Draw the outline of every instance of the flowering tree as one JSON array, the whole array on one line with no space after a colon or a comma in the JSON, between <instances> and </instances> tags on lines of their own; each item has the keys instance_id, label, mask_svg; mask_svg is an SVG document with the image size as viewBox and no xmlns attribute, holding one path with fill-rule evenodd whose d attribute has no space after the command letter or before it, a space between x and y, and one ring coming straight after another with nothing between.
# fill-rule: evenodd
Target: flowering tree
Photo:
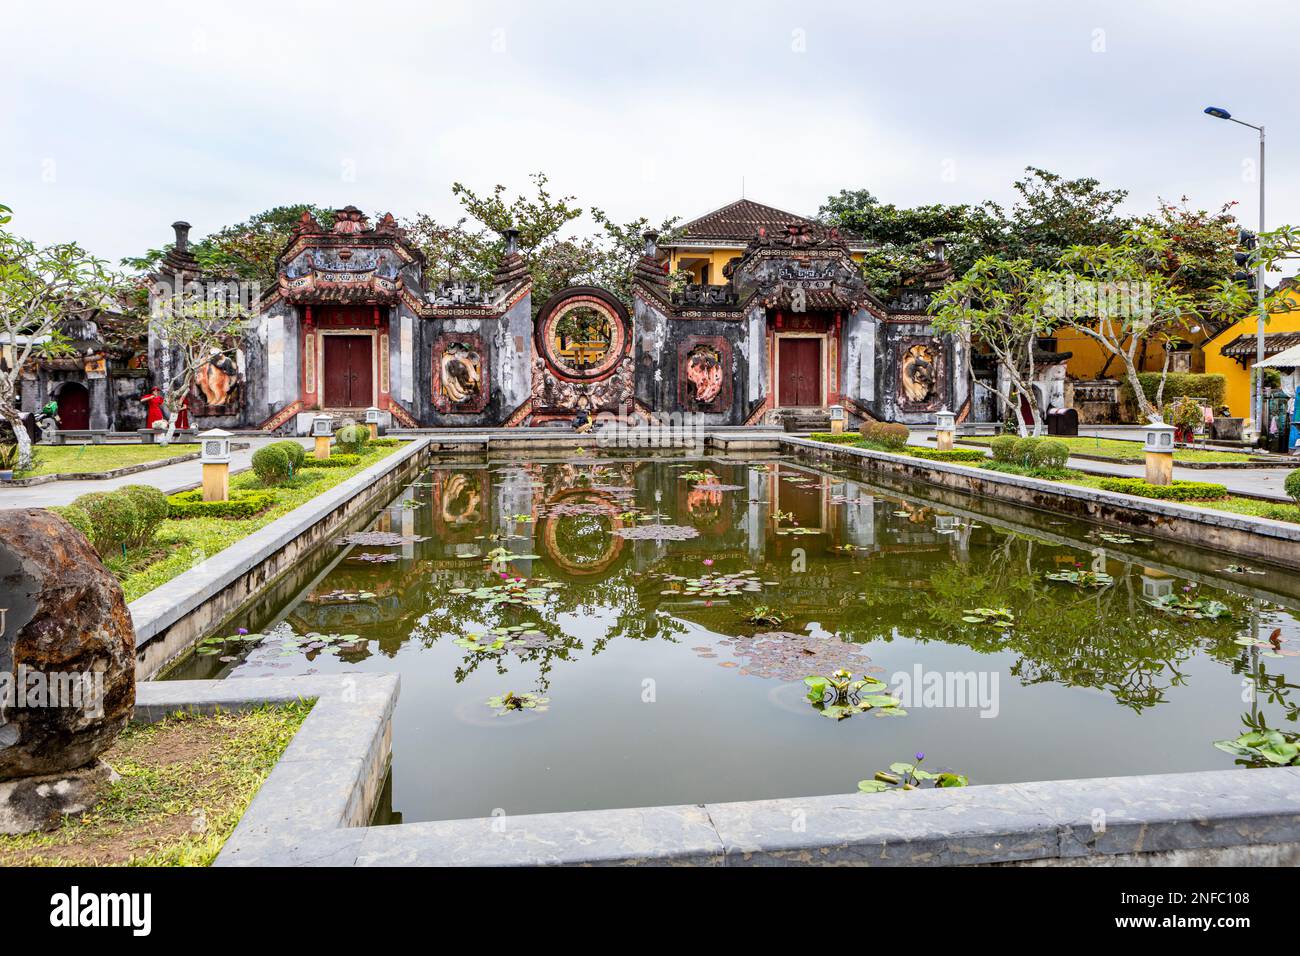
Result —
<instances>
[{"instance_id":1,"label":"flowering tree","mask_svg":"<svg viewBox=\"0 0 1300 956\"><path fill-rule=\"evenodd\" d=\"M172 440L180 410L193 389L200 370L227 347L229 341L242 335L250 315L248 308L237 300L186 292L172 294L155 294L151 299L149 313L149 333L160 343L161 353L158 381L163 397L163 409L166 414L167 428L160 441L165 445Z\"/></svg>"},{"instance_id":2,"label":"flowering tree","mask_svg":"<svg viewBox=\"0 0 1300 956\"><path fill-rule=\"evenodd\" d=\"M0 351L0 417L12 428L18 448L18 468L31 468L31 441L21 422L19 384L24 367L33 360L72 353L72 349L61 329L65 321L89 317L113 301L120 292L119 279L105 268L106 264L72 242L41 247L2 228L12 219L10 208L0 205Z\"/></svg>"},{"instance_id":3,"label":"flowering tree","mask_svg":"<svg viewBox=\"0 0 1300 956\"><path fill-rule=\"evenodd\" d=\"M992 353L1003 373L994 389L1007 408L1018 408L1017 397L1022 398L1030 411L1033 435L1040 435L1043 430L1043 414L1033 383L1036 374L1034 354L1038 339L1052 332L1053 321L1049 313L1048 300L1052 293L1051 275L1035 268L1028 259L1008 260L986 255L977 260L967 272L935 295L930 306L935 330L961 336L968 341L976 341ZM1018 412L1015 417L1020 435L1029 435L1029 427ZM989 387L976 379L977 386Z\"/></svg>"}]
</instances>

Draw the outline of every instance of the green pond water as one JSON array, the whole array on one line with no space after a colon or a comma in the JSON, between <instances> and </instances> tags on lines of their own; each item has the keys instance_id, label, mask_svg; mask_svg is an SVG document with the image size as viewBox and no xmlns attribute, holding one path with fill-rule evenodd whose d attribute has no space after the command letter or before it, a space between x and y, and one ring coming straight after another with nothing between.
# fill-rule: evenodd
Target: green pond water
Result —
<instances>
[{"instance_id":1,"label":"green pond water","mask_svg":"<svg viewBox=\"0 0 1300 956\"><path fill-rule=\"evenodd\" d=\"M1244 732L1246 720L1295 731L1299 588L1293 574L1193 547L913 485L878 487L847 473L779 457L602 456L590 454L456 460L428 469L357 530L380 534L333 544L260 597L258 604L216 638L248 629L249 638L209 643L172 670L170 678L279 676L353 671L398 672L403 683L394 721L390 822L848 793L876 771L923 750L926 768L958 770L975 784L1234 767L1234 758L1212 744ZM905 717L863 712L830 720L808 702L803 678L839 668L885 681L904 705ZM1081 583L1047 577L1100 571ZM1240 643L1276 633L1267 648Z\"/></svg>"}]
</instances>

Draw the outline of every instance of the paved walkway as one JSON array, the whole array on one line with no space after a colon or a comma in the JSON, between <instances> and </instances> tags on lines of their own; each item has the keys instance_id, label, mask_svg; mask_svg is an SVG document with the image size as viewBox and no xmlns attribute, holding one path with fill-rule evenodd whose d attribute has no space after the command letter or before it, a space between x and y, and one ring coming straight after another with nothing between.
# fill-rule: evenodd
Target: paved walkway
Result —
<instances>
[{"instance_id":1,"label":"paved walkway","mask_svg":"<svg viewBox=\"0 0 1300 956\"><path fill-rule=\"evenodd\" d=\"M96 491L111 491L126 485L137 484L153 485L168 494L198 486L201 480L201 464L198 458L176 464L149 469L119 478L94 480L57 481L21 488L0 488L0 508L42 507L68 504L83 494ZM261 437L239 436L232 441L250 443L250 448L231 452L231 475L250 469L252 455L258 448L275 441L286 440L275 436ZM310 446L311 438L298 439L306 447Z\"/></svg>"},{"instance_id":2,"label":"paved walkway","mask_svg":"<svg viewBox=\"0 0 1300 956\"><path fill-rule=\"evenodd\" d=\"M1288 468L1186 468L1174 463L1174 479L1222 483L1231 493L1267 498L1289 503L1292 499L1285 493L1284 482ZM1067 462L1070 468L1093 474L1127 477L1144 477L1145 469L1142 463L1112 463L1073 457ZM1109 428L1096 434L1104 438L1143 440L1141 431L1135 428L1130 435L1127 430ZM930 439L933 430L913 429L909 440L911 444L934 447ZM1081 427L1081 434L1092 438L1093 432ZM1300 469L1300 459L1295 465Z\"/></svg>"}]
</instances>

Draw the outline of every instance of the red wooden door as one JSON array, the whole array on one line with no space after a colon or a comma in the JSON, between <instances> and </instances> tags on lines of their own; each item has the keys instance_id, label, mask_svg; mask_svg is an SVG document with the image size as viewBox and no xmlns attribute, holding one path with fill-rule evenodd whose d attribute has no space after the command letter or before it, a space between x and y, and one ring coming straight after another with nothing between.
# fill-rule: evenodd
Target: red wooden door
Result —
<instances>
[{"instance_id":1,"label":"red wooden door","mask_svg":"<svg viewBox=\"0 0 1300 956\"><path fill-rule=\"evenodd\" d=\"M89 395L86 387L78 383L66 383L59 392L57 399L60 422L58 428L66 430L84 430L89 428Z\"/></svg>"},{"instance_id":2,"label":"red wooden door","mask_svg":"<svg viewBox=\"0 0 1300 956\"><path fill-rule=\"evenodd\" d=\"M778 400L781 407L802 407L821 406L820 383L821 340L814 338L781 338L778 358L779 376Z\"/></svg>"},{"instance_id":3,"label":"red wooden door","mask_svg":"<svg viewBox=\"0 0 1300 956\"><path fill-rule=\"evenodd\" d=\"M372 341L370 336L336 335L325 335L323 339L323 361L324 405L329 408L362 408L372 406L374 399L372 385Z\"/></svg>"}]
</instances>

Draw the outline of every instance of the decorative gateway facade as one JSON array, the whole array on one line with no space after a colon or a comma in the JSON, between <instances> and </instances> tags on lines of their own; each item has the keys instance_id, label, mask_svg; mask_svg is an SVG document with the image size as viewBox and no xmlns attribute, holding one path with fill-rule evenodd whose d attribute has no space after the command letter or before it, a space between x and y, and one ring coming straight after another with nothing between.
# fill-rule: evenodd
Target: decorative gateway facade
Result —
<instances>
[{"instance_id":1,"label":"decorative gateway facade","mask_svg":"<svg viewBox=\"0 0 1300 956\"><path fill-rule=\"evenodd\" d=\"M581 411L636 420L658 413L696 413L708 424L737 425L779 421L784 413L824 415L829 405L844 404L851 417L926 423L941 409L969 410L968 357L964 342L935 333L925 313L928 292L951 276L938 254L933 271L897 301L886 304L868 292L843 238L804 220L775 231L760 227L745 251L725 268L725 284L697 284L672 292L652 233L635 268L631 308L607 290L586 286L563 289L533 313L531 282L513 232L490 287L453 282L426 284L423 258L389 214L373 225L354 207L346 207L327 228L305 214L278 262L278 287L263 297L243 342L212 361L229 387L217 390L225 403L214 407L205 392L192 405L197 423L305 434L316 413L359 418L368 407L379 407L396 427L532 426L571 421Z\"/></svg>"}]
</instances>

